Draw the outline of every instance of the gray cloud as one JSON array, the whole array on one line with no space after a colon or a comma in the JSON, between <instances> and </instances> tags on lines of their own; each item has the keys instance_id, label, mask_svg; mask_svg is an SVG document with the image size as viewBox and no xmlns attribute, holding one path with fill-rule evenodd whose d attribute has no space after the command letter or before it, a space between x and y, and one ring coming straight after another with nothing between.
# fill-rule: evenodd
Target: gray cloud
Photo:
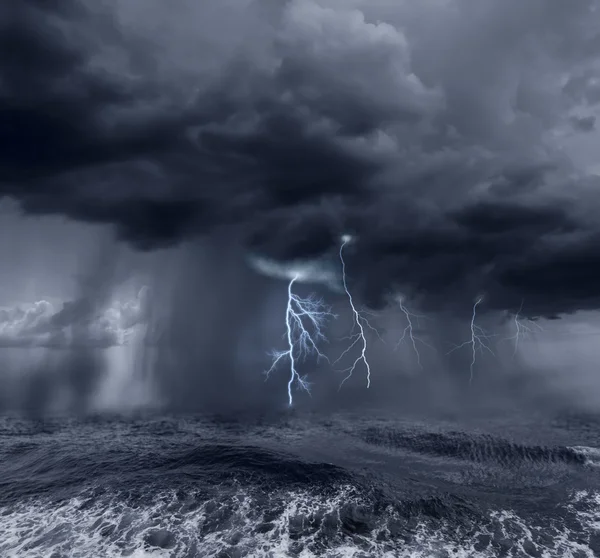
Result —
<instances>
[{"instance_id":1,"label":"gray cloud","mask_svg":"<svg viewBox=\"0 0 600 558\"><path fill-rule=\"evenodd\" d=\"M368 302L379 305L391 291L400 290L437 307L461 307L483 292L488 308L516 310L525 298L524 313L550 315L599 306L593 278L599 231L592 214L597 204L591 178L572 166L554 134L578 105L594 102L600 23L593 0L477 2L434 0L418 2L312 0L221 2L216 5L180 0L169 5L156 1L103 4L63 0L50 3L23 2L0 37L0 157L0 193L17 198L28 213L60 213L72 218L114 225L119 236L144 250L169 245L222 226L233 226L250 251L279 260L315 257L334 252L341 233L350 232L359 238L348 259L354 285ZM24 55L18 65L10 54L18 47ZM63 316L79 309L66 306Z\"/></svg>"},{"instance_id":2,"label":"gray cloud","mask_svg":"<svg viewBox=\"0 0 600 558\"><path fill-rule=\"evenodd\" d=\"M571 123L575 130L583 132L589 132L594 130L596 125L596 117L593 115L590 115L582 117L575 116L571 117Z\"/></svg>"},{"instance_id":3,"label":"gray cloud","mask_svg":"<svg viewBox=\"0 0 600 558\"><path fill-rule=\"evenodd\" d=\"M59 349L88 348L105 348L127 344L135 332L135 327L146 323L148 310L147 289L142 289L135 299L122 302L117 301L104 308L91 308L90 301L84 298L64 303L58 307L45 300L25 305L17 305L10 308L0 309L0 347L8 348L12 347L33 348L38 347Z\"/></svg>"},{"instance_id":4,"label":"gray cloud","mask_svg":"<svg viewBox=\"0 0 600 558\"><path fill-rule=\"evenodd\" d=\"M564 92L568 94L581 103L588 106L592 106L597 105L600 101L600 71L596 69L577 74L570 78L564 88Z\"/></svg>"}]
</instances>

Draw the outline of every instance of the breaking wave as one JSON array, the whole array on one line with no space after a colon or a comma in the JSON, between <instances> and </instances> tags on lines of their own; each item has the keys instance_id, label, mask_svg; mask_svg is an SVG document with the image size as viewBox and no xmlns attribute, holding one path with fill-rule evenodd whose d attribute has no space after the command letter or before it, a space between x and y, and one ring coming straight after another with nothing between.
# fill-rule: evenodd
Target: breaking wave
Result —
<instances>
[{"instance_id":1,"label":"breaking wave","mask_svg":"<svg viewBox=\"0 0 600 558\"><path fill-rule=\"evenodd\" d=\"M503 440L495 436L452 431L428 433L421 425L373 422L333 421L323 425L299 421L249 424L191 420L26 422L9 420L0 423L0 558L86 558L93 557L176 558L476 558L590 558L600 556L600 478L595 464L600 454L593 446L561 446L559 437L546 437L550 444L529 445Z\"/></svg>"},{"instance_id":2,"label":"breaking wave","mask_svg":"<svg viewBox=\"0 0 600 558\"><path fill-rule=\"evenodd\" d=\"M582 458L584 463L589 466L593 466L596 467L600 466L600 448L591 447L585 446L576 446L568 448Z\"/></svg>"},{"instance_id":3,"label":"breaking wave","mask_svg":"<svg viewBox=\"0 0 600 558\"><path fill-rule=\"evenodd\" d=\"M0 554L9 558L34 558L66 556L73 558L86 558L90 556L152 558L213 556L223 558L250 556L259 558L292 557L356 558L379 557L457 557L527 556L577 558L598 556L594 552L600 550L600 494L576 493L563 511L562 521L528 520L509 510L491 512L480 518L473 517L459 524L422 512L408 514L400 507L389 504L379 511L378 504L354 486L341 484L333 490L316 493L311 490L257 490L232 484L228 486L216 486L208 491L162 490L140 499L125 492L100 495L96 490L59 503L34 499L15 506L0 508L3 540L0 544Z\"/></svg>"}]
</instances>

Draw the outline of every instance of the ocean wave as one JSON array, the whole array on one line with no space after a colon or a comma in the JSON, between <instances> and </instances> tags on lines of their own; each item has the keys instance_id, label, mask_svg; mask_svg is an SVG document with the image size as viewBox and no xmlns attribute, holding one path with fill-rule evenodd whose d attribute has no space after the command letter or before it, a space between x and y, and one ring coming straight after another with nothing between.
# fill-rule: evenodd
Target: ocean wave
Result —
<instances>
[{"instance_id":1,"label":"ocean wave","mask_svg":"<svg viewBox=\"0 0 600 558\"><path fill-rule=\"evenodd\" d=\"M36 499L0 509L0 526L4 535L0 544L0 555L7 558L39 558L51 556L86 558L90 556L150 558L190 558L210 556L221 558L253 557L258 558L316 557L329 558L453 558L509 556L536 556L544 558L592 558L598 550L596 536L600 518L600 494L577 492L563 511L563 520L535 522L509 510L492 511L472 523L459 526L450 521L435 519L421 513L406 516L391 504L374 514L372 500L353 485L339 485L333 491L297 490L260 490L233 484L216 487L212 495L205 492L164 490L149 494L145 500L130 499L127 493L92 492L58 503Z\"/></svg>"},{"instance_id":2,"label":"ocean wave","mask_svg":"<svg viewBox=\"0 0 600 558\"><path fill-rule=\"evenodd\" d=\"M278 483L327 483L344 481L349 479L349 475L344 469L331 464L305 461L277 451L247 445L209 444L203 444L171 459L163 467L176 470L185 470L185 468L219 470L225 477L229 469L233 475L237 476L255 472L262 477L270 477Z\"/></svg>"},{"instance_id":3,"label":"ocean wave","mask_svg":"<svg viewBox=\"0 0 600 558\"><path fill-rule=\"evenodd\" d=\"M585 464L589 466L600 467L600 448L591 447L587 446L574 446L569 448L572 451L581 456Z\"/></svg>"},{"instance_id":4,"label":"ocean wave","mask_svg":"<svg viewBox=\"0 0 600 558\"><path fill-rule=\"evenodd\" d=\"M361 439L368 444L376 446L390 447L427 455L466 460L476 462L493 462L506 467L518 465L522 463L535 464L553 464L560 463L578 466L585 465L590 457L579 449L570 447L549 447L525 445L488 436L477 436L460 433L409 433L388 428L371 427L360 433ZM600 451L598 456L600 460Z\"/></svg>"}]
</instances>

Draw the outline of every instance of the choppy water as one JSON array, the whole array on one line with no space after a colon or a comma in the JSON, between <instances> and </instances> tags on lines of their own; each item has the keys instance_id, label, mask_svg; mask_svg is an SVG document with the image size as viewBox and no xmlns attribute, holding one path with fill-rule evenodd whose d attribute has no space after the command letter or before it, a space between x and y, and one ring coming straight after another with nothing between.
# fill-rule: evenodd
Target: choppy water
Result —
<instances>
[{"instance_id":1,"label":"choppy water","mask_svg":"<svg viewBox=\"0 0 600 558\"><path fill-rule=\"evenodd\" d=\"M142 418L32 421L13 418L0 419L0 557L245 557L466 557L470 556L579 557L600 556L600 463L600 420L594 417L563 417L548 421L498 420L473 424L343 415L329 417L284 415L278 417L225 420L203 417Z\"/></svg>"}]
</instances>

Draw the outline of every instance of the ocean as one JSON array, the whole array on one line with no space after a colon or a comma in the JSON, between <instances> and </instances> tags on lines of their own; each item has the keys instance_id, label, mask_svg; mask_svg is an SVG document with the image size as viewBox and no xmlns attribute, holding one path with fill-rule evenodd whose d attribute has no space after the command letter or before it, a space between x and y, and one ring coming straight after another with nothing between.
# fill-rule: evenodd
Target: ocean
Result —
<instances>
[{"instance_id":1,"label":"ocean","mask_svg":"<svg viewBox=\"0 0 600 558\"><path fill-rule=\"evenodd\" d=\"M108 416L32 419L5 417L0 420L0 554L1 558L200 557L233 558L249 557L356 558L379 557L443 558L490 557L600 557L600 416L558 413L553 417L496 416L486 419L435 418L372 413L304 414L291 411L275 415L197 416Z\"/></svg>"}]
</instances>

